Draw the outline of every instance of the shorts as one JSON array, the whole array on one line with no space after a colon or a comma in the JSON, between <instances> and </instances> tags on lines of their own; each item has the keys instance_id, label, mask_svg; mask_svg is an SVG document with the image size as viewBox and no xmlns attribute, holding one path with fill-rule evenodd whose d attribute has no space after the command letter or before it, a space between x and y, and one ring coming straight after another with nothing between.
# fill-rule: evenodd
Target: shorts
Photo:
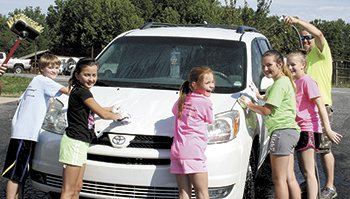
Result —
<instances>
[{"instance_id":1,"label":"shorts","mask_svg":"<svg viewBox=\"0 0 350 199\"><path fill-rule=\"evenodd\" d=\"M323 133L322 134L319 149L320 150L316 153L330 153L331 151L332 142L329 140L324 130L324 128L322 124L323 129ZM326 104L326 109L329 119L330 124L332 123L333 117L333 110L331 106L327 105Z\"/></svg>"},{"instance_id":2,"label":"shorts","mask_svg":"<svg viewBox=\"0 0 350 199\"><path fill-rule=\"evenodd\" d=\"M319 147L322 134L322 133L303 131L300 133L300 137L296 147L295 148L296 151L301 151L311 147L315 149L317 151L319 151Z\"/></svg>"},{"instance_id":3,"label":"shorts","mask_svg":"<svg viewBox=\"0 0 350 199\"><path fill-rule=\"evenodd\" d=\"M86 163L87 157L87 152L89 147L89 143L74 139L69 137L65 134L62 137L60 144L60 148L59 161L65 164L76 166L81 166Z\"/></svg>"},{"instance_id":4,"label":"shorts","mask_svg":"<svg viewBox=\"0 0 350 199\"><path fill-rule=\"evenodd\" d=\"M280 129L272 132L270 140L269 150L270 148L270 154L275 155L289 155L293 153L294 153L295 146L297 145L300 135L300 133L295 129Z\"/></svg>"},{"instance_id":5,"label":"shorts","mask_svg":"<svg viewBox=\"0 0 350 199\"><path fill-rule=\"evenodd\" d=\"M198 159L172 159L171 162L171 173L174 174L186 174L199 173L203 173L208 172L205 161Z\"/></svg>"},{"instance_id":6,"label":"shorts","mask_svg":"<svg viewBox=\"0 0 350 199\"><path fill-rule=\"evenodd\" d=\"M8 179L17 183L21 183L25 181L28 176L30 169L31 162L34 154L34 150L36 142L35 141L16 139L11 138L9 144L6 158L3 171L2 176Z\"/></svg>"}]
</instances>

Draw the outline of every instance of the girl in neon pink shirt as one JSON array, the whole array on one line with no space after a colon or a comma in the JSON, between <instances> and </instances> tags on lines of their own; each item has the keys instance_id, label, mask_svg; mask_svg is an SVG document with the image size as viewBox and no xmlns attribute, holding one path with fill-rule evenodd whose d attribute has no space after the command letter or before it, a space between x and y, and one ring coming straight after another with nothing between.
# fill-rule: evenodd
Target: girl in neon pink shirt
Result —
<instances>
[{"instance_id":1,"label":"girl in neon pink shirt","mask_svg":"<svg viewBox=\"0 0 350 199\"><path fill-rule=\"evenodd\" d=\"M208 175L206 165L206 157L204 153L207 146L208 135L207 134L207 123L213 123L214 118L213 116L212 103L209 98L215 86L214 74L210 68L206 67L196 67L190 72L189 79L184 82L180 88L180 96L174 105L172 111L176 117L174 138L171 150L171 173L175 173L179 191L179 198L191 198L192 186L194 186L196 198L200 198L209 199L208 186Z\"/></svg>"},{"instance_id":2,"label":"girl in neon pink shirt","mask_svg":"<svg viewBox=\"0 0 350 199\"><path fill-rule=\"evenodd\" d=\"M296 110L297 108L296 121L301 129L301 133L299 141L296 147L298 161L300 169L306 181L307 187L308 199L316 199L318 192L318 186L315 173L315 151L318 151L322 132L321 120L328 138L334 143L338 145L342 136L336 132L332 131L326 109L319 90L317 82L304 72L306 65L306 58L303 51L298 50L290 53L287 57L287 65L289 68L295 81L297 87L296 98Z\"/></svg>"}]
</instances>

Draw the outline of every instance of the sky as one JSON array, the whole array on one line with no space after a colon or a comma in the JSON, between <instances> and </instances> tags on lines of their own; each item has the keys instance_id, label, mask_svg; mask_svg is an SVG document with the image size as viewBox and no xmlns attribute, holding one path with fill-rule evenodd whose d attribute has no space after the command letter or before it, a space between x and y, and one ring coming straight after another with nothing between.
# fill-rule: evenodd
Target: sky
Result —
<instances>
[{"instance_id":1,"label":"sky","mask_svg":"<svg viewBox=\"0 0 350 199\"><path fill-rule=\"evenodd\" d=\"M350 23L350 0L273 0L270 9L270 15L276 15L280 16L283 15L287 15L296 16L301 19L309 22L315 19L320 19L330 21L341 19L347 23ZM0 0L0 14L7 16L9 12L13 12L15 8L23 9L27 6L40 7L42 13L47 13L48 5L55 5L54 0ZM248 6L256 10L256 0L247 0ZM243 5L244 0L237 0L238 6ZM218 0L224 4L225 0ZM227 0L228 2L231 0Z\"/></svg>"}]
</instances>

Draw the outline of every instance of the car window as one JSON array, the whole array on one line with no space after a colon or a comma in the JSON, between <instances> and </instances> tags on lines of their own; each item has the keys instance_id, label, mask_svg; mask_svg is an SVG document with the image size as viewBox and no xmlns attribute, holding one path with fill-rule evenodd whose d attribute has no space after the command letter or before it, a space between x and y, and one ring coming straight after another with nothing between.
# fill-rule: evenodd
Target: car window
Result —
<instances>
[{"instance_id":1,"label":"car window","mask_svg":"<svg viewBox=\"0 0 350 199\"><path fill-rule=\"evenodd\" d=\"M209 39L193 38L171 37L130 37L121 37L108 47L98 59L100 65L99 74L99 82L104 85L134 87L147 88L155 87L173 89L177 90L183 81L188 79L188 76L192 68L200 66L208 66L213 70L216 76L216 87L215 92L222 93L229 93L236 92L242 89L245 84L246 52L246 47L245 42Z\"/></svg>"},{"instance_id":2,"label":"car window","mask_svg":"<svg viewBox=\"0 0 350 199\"><path fill-rule=\"evenodd\" d=\"M270 45L266 39L257 39L259 46L261 50L262 55L263 54L270 49Z\"/></svg>"},{"instance_id":3,"label":"car window","mask_svg":"<svg viewBox=\"0 0 350 199\"><path fill-rule=\"evenodd\" d=\"M270 45L269 44L265 39L261 39L257 38L252 41L252 46L251 50L252 56L252 71L253 81L255 85L259 88L260 86L261 80L264 76L261 69L261 62L262 54L266 52L266 51L270 49Z\"/></svg>"}]
</instances>

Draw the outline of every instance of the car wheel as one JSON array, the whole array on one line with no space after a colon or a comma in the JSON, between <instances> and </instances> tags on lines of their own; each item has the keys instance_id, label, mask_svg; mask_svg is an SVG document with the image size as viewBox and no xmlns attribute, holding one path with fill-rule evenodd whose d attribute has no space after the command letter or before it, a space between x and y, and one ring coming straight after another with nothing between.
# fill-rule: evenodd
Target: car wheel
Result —
<instances>
[{"instance_id":1,"label":"car wheel","mask_svg":"<svg viewBox=\"0 0 350 199\"><path fill-rule=\"evenodd\" d=\"M60 199L61 195L60 193L50 192L49 191L50 198L53 199Z\"/></svg>"},{"instance_id":2,"label":"car wheel","mask_svg":"<svg viewBox=\"0 0 350 199\"><path fill-rule=\"evenodd\" d=\"M246 180L245 184L244 193L243 199L255 199L255 188L256 170L256 166L257 168L256 161L256 157L255 150L252 148L249 160L249 164L247 170Z\"/></svg>"},{"instance_id":3,"label":"car wheel","mask_svg":"<svg viewBox=\"0 0 350 199\"><path fill-rule=\"evenodd\" d=\"M14 67L14 72L15 74L19 74L23 72L24 70L22 66L18 65Z\"/></svg>"}]
</instances>

